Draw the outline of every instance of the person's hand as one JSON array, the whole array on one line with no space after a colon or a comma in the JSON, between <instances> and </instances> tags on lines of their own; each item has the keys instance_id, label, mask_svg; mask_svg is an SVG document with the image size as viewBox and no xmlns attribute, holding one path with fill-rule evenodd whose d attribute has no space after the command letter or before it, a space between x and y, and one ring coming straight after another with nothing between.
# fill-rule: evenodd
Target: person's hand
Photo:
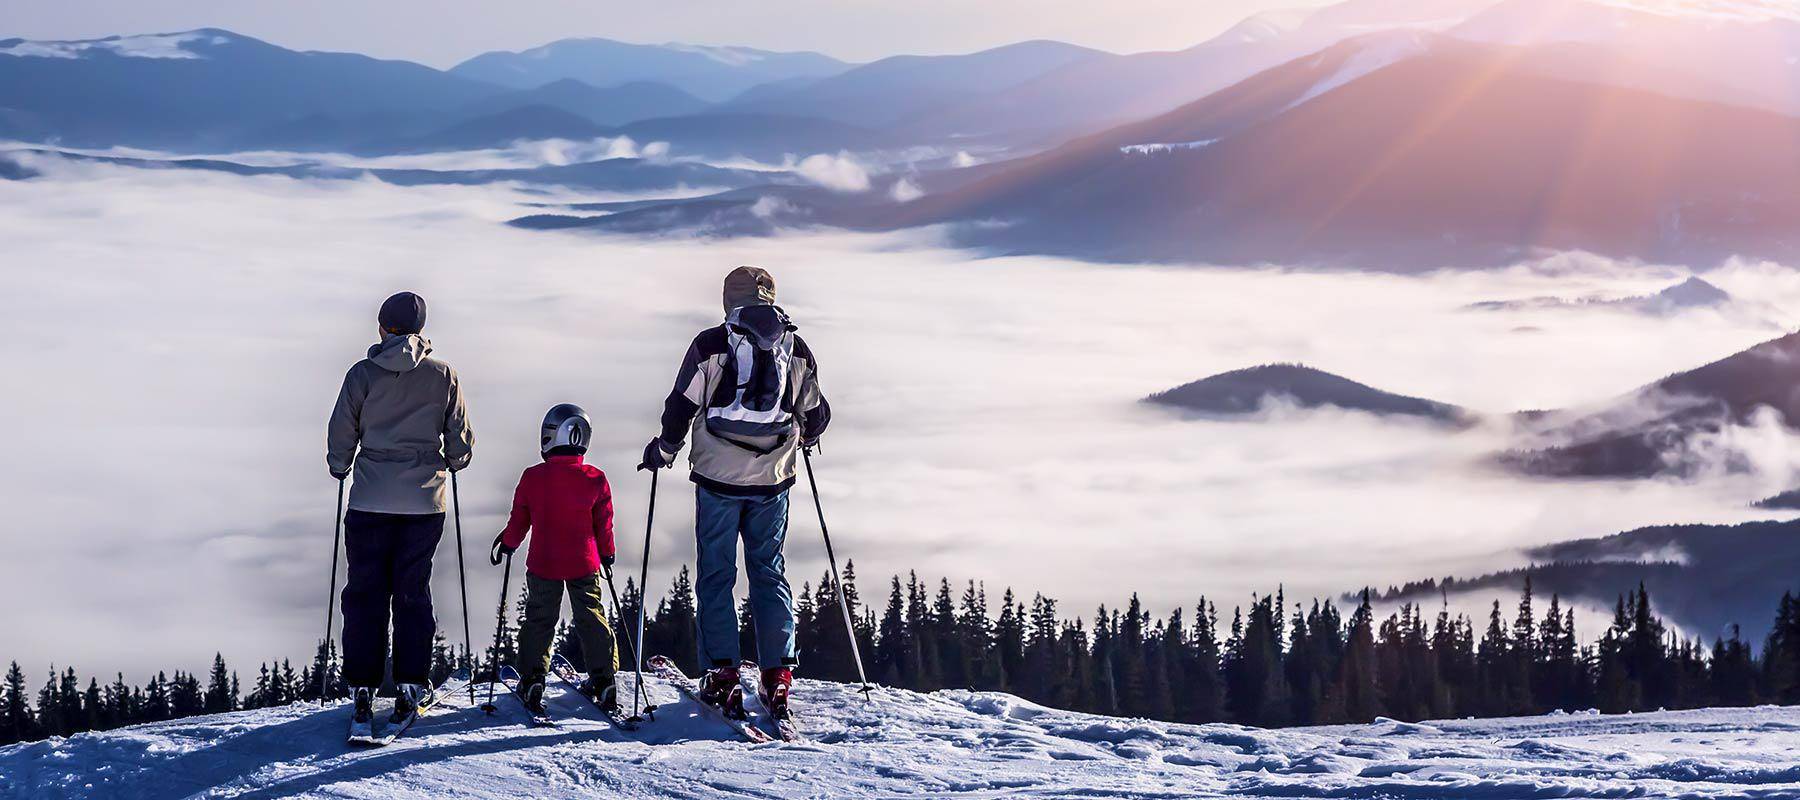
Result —
<instances>
[{"instance_id":1,"label":"person's hand","mask_svg":"<svg viewBox=\"0 0 1800 800\"><path fill-rule=\"evenodd\" d=\"M800 443L801 448L809 452L818 449L821 438L820 436L813 436L807 437L803 436Z\"/></svg>"},{"instance_id":2,"label":"person's hand","mask_svg":"<svg viewBox=\"0 0 1800 800\"><path fill-rule=\"evenodd\" d=\"M500 565L505 558L510 556L516 551L516 547L512 547L505 544L504 539L504 532L496 536L493 542L490 552L490 563L496 566Z\"/></svg>"},{"instance_id":3,"label":"person's hand","mask_svg":"<svg viewBox=\"0 0 1800 800\"><path fill-rule=\"evenodd\" d=\"M330 470L330 473L333 479L340 481L347 479L352 472L349 470L340 471L336 470Z\"/></svg>"},{"instance_id":4,"label":"person's hand","mask_svg":"<svg viewBox=\"0 0 1800 800\"><path fill-rule=\"evenodd\" d=\"M607 569L609 572L616 562L616 555L603 555L600 560L603 567Z\"/></svg>"},{"instance_id":5,"label":"person's hand","mask_svg":"<svg viewBox=\"0 0 1800 800\"><path fill-rule=\"evenodd\" d=\"M652 470L670 467L674 462L675 453L667 449L660 437L654 437L645 447L642 460L638 466L638 470Z\"/></svg>"}]
</instances>

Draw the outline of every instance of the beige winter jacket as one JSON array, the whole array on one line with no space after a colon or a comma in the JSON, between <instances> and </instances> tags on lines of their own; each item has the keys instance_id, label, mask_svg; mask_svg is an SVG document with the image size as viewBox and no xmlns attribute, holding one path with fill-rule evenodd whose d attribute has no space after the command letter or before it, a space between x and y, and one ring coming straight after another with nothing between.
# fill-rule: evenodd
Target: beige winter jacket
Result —
<instances>
[{"instance_id":1,"label":"beige winter jacket","mask_svg":"<svg viewBox=\"0 0 1800 800\"><path fill-rule=\"evenodd\" d=\"M357 510L398 514L443 513L446 509L446 471L462 470L471 461L473 437L456 372L444 362L428 357L432 346L422 335L389 335L347 372L328 426L326 463L334 476L354 472L348 507Z\"/></svg>"}]
</instances>

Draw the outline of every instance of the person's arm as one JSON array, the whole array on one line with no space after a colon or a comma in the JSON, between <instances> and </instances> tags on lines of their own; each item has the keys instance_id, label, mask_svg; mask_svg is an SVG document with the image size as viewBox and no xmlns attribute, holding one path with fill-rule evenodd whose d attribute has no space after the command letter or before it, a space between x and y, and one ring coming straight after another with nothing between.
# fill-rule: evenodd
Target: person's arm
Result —
<instances>
[{"instance_id":1,"label":"person's arm","mask_svg":"<svg viewBox=\"0 0 1800 800\"><path fill-rule=\"evenodd\" d=\"M831 417L831 409L819 385L817 360L805 341L796 336L795 343L795 357L803 360L807 367L799 389L797 407L801 412L801 440L804 447L814 447L829 425Z\"/></svg>"},{"instance_id":2,"label":"person's arm","mask_svg":"<svg viewBox=\"0 0 1800 800\"><path fill-rule=\"evenodd\" d=\"M522 476L516 489L509 521L499 537L505 552L512 552L522 545L530 528L530 517L527 486L528 476Z\"/></svg>"},{"instance_id":3,"label":"person's arm","mask_svg":"<svg viewBox=\"0 0 1800 800\"><path fill-rule=\"evenodd\" d=\"M659 434L648 443L639 469L653 469L671 465L684 443L695 416L705 402L707 389L704 362L717 350L721 351L724 346L723 328L714 328L699 334L690 345L679 368L673 389L665 400Z\"/></svg>"},{"instance_id":4,"label":"person's arm","mask_svg":"<svg viewBox=\"0 0 1800 800\"><path fill-rule=\"evenodd\" d=\"M460 388L460 380L454 369L449 369L449 394L443 430L443 447L447 468L453 472L465 469L472 459L473 432L468 420L467 411Z\"/></svg>"},{"instance_id":5,"label":"person's arm","mask_svg":"<svg viewBox=\"0 0 1800 800\"><path fill-rule=\"evenodd\" d=\"M604 472L599 476L599 494L593 507L593 532L596 540L597 550L603 564L610 567L616 556L616 545L614 531L614 513L612 493Z\"/></svg>"},{"instance_id":6,"label":"person's arm","mask_svg":"<svg viewBox=\"0 0 1800 800\"><path fill-rule=\"evenodd\" d=\"M367 390L366 383L359 365L351 368L346 374L337 400L328 423L326 461L331 475L340 480L348 476L352 470L360 438L360 415Z\"/></svg>"},{"instance_id":7,"label":"person's arm","mask_svg":"<svg viewBox=\"0 0 1800 800\"><path fill-rule=\"evenodd\" d=\"M684 442L694 418L705 399L705 378L701 366L707 357L703 341L708 335L704 332L694 340L685 354L679 368L673 389L665 400L659 438L669 451L678 451Z\"/></svg>"}]
</instances>

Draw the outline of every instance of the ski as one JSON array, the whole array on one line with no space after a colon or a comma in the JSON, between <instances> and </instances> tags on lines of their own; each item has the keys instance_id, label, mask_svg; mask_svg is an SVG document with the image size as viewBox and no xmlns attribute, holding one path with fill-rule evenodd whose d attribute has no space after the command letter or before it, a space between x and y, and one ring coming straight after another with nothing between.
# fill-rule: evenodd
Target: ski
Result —
<instances>
[{"instance_id":1,"label":"ski","mask_svg":"<svg viewBox=\"0 0 1800 800\"><path fill-rule=\"evenodd\" d=\"M721 708L705 701L701 697L696 683L676 666L672 660L665 656L653 656L648 663L654 674L672 684L683 694L692 700L716 720L721 721L751 743L764 743L774 741L773 737L746 720L733 718Z\"/></svg>"},{"instance_id":2,"label":"ski","mask_svg":"<svg viewBox=\"0 0 1800 800\"><path fill-rule=\"evenodd\" d=\"M369 722L359 724L352 718L346 743L352 746L377 746L373 717Z\"/></svg>"},{"instance_id":3,"label":"ski","mask_svg":"<svg viewBox=\"0 0 1800 800\"><path fill-rule=\"evenodd\" d=\"M534 727L556 727L557 722L546 714L538 714L525 705L525 699L519 691L519 684L522 678L511 665L504 665L499 668L498 679L513 697L519 701L531 718L530 724Z\"/></svg>"},{"instance_id":4,"label":"ski","mask_svg":"<svg viewBox=\"0 0 1800 800\"><path fill-rule=\"evenodd\" d=\"M617 708L610 710L601 707L597 700L580 691L580 676L571 663L559 654L555 654L552 659L550 670L571 692L587 700L616 728L623 732L634 732L638 730L639 724L630 720Z\"/></svg>"},{"instance_id":5,"label":"ski","mask_svg":"<svg viewBox=\"0 0 1800 800\"><path fill-rule=\"evenodd\" d=\"M758 721L766 721L776 737L790 743L805 741L792 715L791 706L788 719L776 718L762 699L761 668L752 662L744 662L740 667L740 684L747 697L754 698L755 707L753 711Z\"/></svg>"},{"instance_id":6,"label":"ski","mask_svg":"<svg viewBox=\"0 0 1800 800\"><path fill-rule=\"evenodd\" d=\"M413 713L397 724L390 722L385 732L378 734L371 733L366 738L354 736L350 739L351 744L373 747L383 747L391 744L406 733L420 717L432 710L442 699L466 686L469 680L460 673L447 678L443 684L429 690L420 700Z\"/></svg>"}]
</instances>

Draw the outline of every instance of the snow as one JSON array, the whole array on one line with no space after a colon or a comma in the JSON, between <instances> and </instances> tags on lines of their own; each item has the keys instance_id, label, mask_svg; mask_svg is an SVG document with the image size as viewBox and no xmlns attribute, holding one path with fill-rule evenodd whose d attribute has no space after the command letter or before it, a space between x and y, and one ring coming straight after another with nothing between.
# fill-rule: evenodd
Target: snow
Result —
<instances>
[{"instance_id":1,"label":"snow","mask_svg":"<svg viewBox=\"0 0 1800 800\"><path fill-rule=\"evenodd\" d=\"M1078 714L1049 709L1003 694L948 690L924 695L882 687L866 704L850 686L803 680L796 684L796 701L811 742L749 745L658 683L659 718L631 738L592 718L583 701L551 688L551 707L563 723L557 728L529 729L515 701L502 696L499 714L488 717L457 694L389 748L351 750L342 743L346 709L293 706L187 719L0 749L0 798L334 797L419 798L604 795L611 797L980 797L1088 798L1285 797L1508 798L1618 797L1728 798L1800 796L1800 708L1726 709L1610 716L1589 712L1506 719L1410 723L1381 718L1364 725L1266 731L1225 724L1193 726Z\"/></svg>"},{"instance_id":2,"label":"snow","mask_svg":"<svg viewBox=\"0 0 1800 800\"><path fill-rule=\"evenodd\" d=\"M761 51L743 47L723 46L695 45L679 43L668 43L662 46L670 50L704 56L714 61L728 66L739 67L764 60L766 55Z\"/></svg>"},{"instance_id":3,"label":"snow","mask_svg":"<svg viewBox=\"0 0 1800 800\"><path fill-rule=\"evenodd\" d=\"M0 49L0 55L23 57L58 58L75 59L84 57L91 52L104 50L123 57L162 59L194 59L204 57L187 49L183 45L204 39L215 45L229 43L225 37L197 31L179 33L112 37L95 40L54 41L22 41Z\"/></svg>"},{"instance_id":4,"label":"snow","mask_svg":"<svg viewBox=\"0 0 1800 800\"><path fill-rule=\"evenodd\" d=\"M1121 153L1132 155L1167 153L1184 150L1194 150L1201 149L1217 142L1217 139L1173 143L1152 143L1128 145L1119 148Z\"/></svg>"},{"instance_id":5,"label":"snow","mask_svg":"<svg viewBox=\"0 0 1800 800\"><path fill-rule=\"evenodd\" d=\"M1316 84L1287 107L1296 107L1373 72L1426 52L1428 44L1424 34L1410 31L1402 31L1393 34L1378 36L1369 39L1329 77Z\"/></svg>"},{"instance_id":6,"label":"snow","mask_svg":"<svg viewBox=\"0 0 1800 800\"><path fill-rule=\"evenodd\" d=\"M1601 4L1672 16L1683 16L1721 21L1758 22L1773 19L1800 21L1800 11L1791 0L1593 0Z\"/></svg>"}]
</instances>

